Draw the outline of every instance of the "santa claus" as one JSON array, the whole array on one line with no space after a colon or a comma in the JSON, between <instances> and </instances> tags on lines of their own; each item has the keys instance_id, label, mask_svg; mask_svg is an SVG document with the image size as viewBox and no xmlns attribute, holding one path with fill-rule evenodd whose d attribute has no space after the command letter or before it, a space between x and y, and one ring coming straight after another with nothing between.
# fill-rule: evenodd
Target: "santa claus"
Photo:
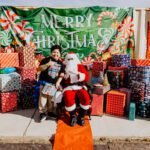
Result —
<instances>
[{"instance_id":1,"label":"santa claus","mask_svg":"<svg viewBox=\"0 0 150 150\"><path fill-rule=\"evenodd\" d=\"M70 125L73 126L77 123L82 126L85 124L84 116L85 116L87 110L89 109L90 105L90 97L88 92L87 91L85 84L88 80L89 78L88 73L84 67L80 62L76 54L74 53L70 53L66 55L65 60L66 67L65 72L66 73L65 78L65 86L63 94L65 104L65 108L67 112L68 111L70 115ZM76 116L76 96L79 100L79 106L80 104L79 112L78 116Z\"/></svg>"}]
</instances>

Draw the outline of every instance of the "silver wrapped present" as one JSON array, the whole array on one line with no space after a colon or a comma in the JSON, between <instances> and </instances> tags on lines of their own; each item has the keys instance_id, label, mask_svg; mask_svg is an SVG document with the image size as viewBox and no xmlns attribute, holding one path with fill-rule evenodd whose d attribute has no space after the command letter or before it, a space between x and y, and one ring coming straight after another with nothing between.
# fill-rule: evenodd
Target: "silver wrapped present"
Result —
<instances>
[{"instance_id":1,"label":"silver wrapped present","mask_svg":"<svg viewBox=\"0 0 150 150\"><path fill-rule=\"evenodd\" d=\"M19 90L21 89L21 77L18 73L14 72L13 73L7 74L0 74L0 90L1 92L5 92Z\"/></svg>"}]
</instances>

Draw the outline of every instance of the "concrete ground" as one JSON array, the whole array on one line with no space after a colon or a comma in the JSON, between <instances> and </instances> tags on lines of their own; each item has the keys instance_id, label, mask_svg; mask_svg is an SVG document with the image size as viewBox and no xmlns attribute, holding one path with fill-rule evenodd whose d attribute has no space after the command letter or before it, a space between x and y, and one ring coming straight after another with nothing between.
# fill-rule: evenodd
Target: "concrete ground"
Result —
<instances>
[{"instance_id":1,"label":"concrete ground","mask_svg":"<svg viewBox=\"0 0 150 150\"><path fill-rule=\"evenodd\" d=\"M47 120L43 122L39 123L38 119L39 115L37 110L35 109L30 109L26 110L23 110L6 113L0 113L0 150L7 145L3 145L3 143L22 143L26 144L30 143L38 143L39 147L42 149L43 144L45 143L45 146L49 145L50 139L52 138L56 131L57 125L56 121L52 120ZM136 121L131 121L126 118L121 118L113 116L107 115L106 114L101 117L97 116L92 116L92 120L90 122L93 136L94 144L94 148L95 150L99 147L108 149L108 147L112 147L115 146L117 140L118 143L118 139L122 141L129 142L129 144L137 142L136 146L142 141L146 142L146 147L149 148L148 150L150 149L150 119L143 119L139 118L134 120ZM111 140L116 141L112 143L110 142L112 142ZM42 145L40 147L40 143L41 141ZM12 147L16 147L13 144ZM127 142L126 145L128 145ZM117 145L120 146L120 144ZM139 145L138 148L140 147ZM146 148L144 149L147 150ZM33 145L34 148L34 144Z\"/></svg>"}]
</instances>

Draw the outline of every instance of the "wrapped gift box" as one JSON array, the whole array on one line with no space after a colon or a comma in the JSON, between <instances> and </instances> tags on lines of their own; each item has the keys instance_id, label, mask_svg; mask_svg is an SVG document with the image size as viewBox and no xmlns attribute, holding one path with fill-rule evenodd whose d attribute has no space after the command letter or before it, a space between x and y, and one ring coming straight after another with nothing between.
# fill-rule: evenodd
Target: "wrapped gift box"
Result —
<instances>
[{"instance_id":1,"label":"wrapped gift box","mask_svg":"<svg viewBox=\"0 0 150 150\"><path fill-rule=\"evenodd\" d=\"M5 93L0 93L0 101L1 111L3 112L7 112L15 110L17 110L17 102L18 92L9 92Z\"/></svg>"},{"instance_id":2,"label":"wrapped gift box","mask_svg":"<svg viewBox=\"0 0 150 150\"><path fill-rule=\"evenodd\" d=\"M131 64L130 54L114 54L116 55L112 55L112 66L118 67L123 66L130 66Z\"/></svg>"},{"instance_id":3,"label":"wrapped gift box","mask_svg":"<svg viewBox=\"0 0 150 150\"><path fill-rule=\"evenodd\" d=\"M118 89L123 86L124 73L123 70L107 70L107 72L108 80L110 84L112 89Z\"/></svg>"},{"instance_id":4,"label":"wrapped gift box","mask_svg":"<svg viewBox=\"0 0 150 150\"><path fill-rule=\"evenodd\" d=\"M17 90L20 90L21 88L21 77L18 73L14 72L13 73L7 74L0 74L0 91L5 92Z\"/></svg>"},{"instance_id":5,"label":"wrapped gift box","mask_svg":"<svg viewBox=\"0 0 150 150\"><path fill-rule=\"evenodd\" d=\"M132 101L136 102L139 101L144 100L145 88L145 83L136 81L132 81L131 84L131 95Z\"/></svg>"},{"instance_id":6,"label":"wrapped gift box","mask_svg":"<svg viewBox=\"0 0 150 150\"><path fill-rule=\"evenodd\" d=\"M149 100L141 101L137 102L136 105L137 109L136 112L137 115L144 118L150 118L150 98Z\"/></svg>"},{"instance_id":7,"label":"wrapped gift box","mask_svg":"<svg viewBox=\"0 0 150 150\"><path fill-rule=\"evenodd\" d=\"M29 68L20 67L16 69L18 70L17 71L21 76L21 81L22 85L33 85L35 83L36 77L36 69L34 68Z\"/></svg>"},{"instance_id":8,"label":"wrapped gift box","mask_svg":"<svg viewBox=\"0 0 150 150\"><path fill-rule=\"evenodd\" d=\"M150 100L150 84L148 85L146 85L145 90L145 98L149 98Z\"/></svg>"},{"instance_id":9,"label":"wrapped gift box","mask_svg":"<svg viewBox=\"0 0 150 150\"><path fill-rule=\"evenodd\" d=\"M107 93L110 89L110 85L104 86L100 84L94 84L93 86L93 90L91 91L95 94L100 95Z\"/></svg>"},{"instance_id":10,"label":"wrapped gift box","mask_svg":"<svg viewBox=\"0 0 150 150\"><path fill-rule=\"evenodd\" d=\"M91 81L92 85L98 83L98 78L96 77L91 77Z\"/></svg>"},{"instance_id":11,"label":"wrapped gift box","mask_svg":"<svg viewBox=\"0 0 150 150\"><path fill-rule=\"evenodd\" d=\"M140 77L141 67L137 67L133 66L135 67L131 66L130 65L128 72L129 85L129 87L132 81L133 80L138 81L140 79L139 75Z\"/></svg>"},{"instance_id":12,"label":"wrapped gift box","mask_svg":"<svg viewBox=\"0 0 150 150\"><path fill-rule=\"evenodd\" d=\"M131 90L126 88L121 88L118 90L126 94L126 114L130 113L129 112L130 103L131 99Z\"/></svg>"},{"instance_id":13,"label":"wrapped gift box","mask_svg":"<svg viewBox=\"0 0 150 150\"><path fill-rule=\"evenodd\" d=\"M19 66L21 67L30 68L34 68L35 66L35 61L34 50L31 46L25 45L27 46L22 47L24 46L20 47L18 47L17 50L19 53Z\"/></svg>"},{"instance_id":14,"label":"wrapped gift box","mask_svg":"<svg viewBox=\"0 0 150 150\"><path fill-rule=\"evenodd\" d=\"M126 104L125 100L126 102L126 94L119 91L116 91L112 90L107 93L106 106L106 113L109 114L119 116L123 116L124 114L125 102Z\"/></svg>"},{"instance_id":15,"label":"wrapped gift box","mask_svg":"<svg viewBox=\"0 0 150 150\"><path fill-rule=\"evenodd\" d=\"M93 62L92 73L92 77L99 77L100 71L103 71L103 73L106 68L106 62L102 61L95 61Z\"/></svg>"},{"instance_id":16,"label":"wrapped gift box","mask_svg":"<svg viewBox=\"0 0 150 150\"><path fill-rule=\"evenodd\" d=\"M150 66L130 66L128 72L129 86L130 88L131 84L131 83L133 80L138 81L144 82L147 86L148 85L150 84Z\"/></svg>"},{"instance_id":17,"label":"wrapped gift box","mask_svg":"<svg viewBox=\"0 0 150 150\"><path fill-rule=\"evenodd\" d=\"M9 67L18 67L19 65L19 60L18 53L0 53L0 68Z\"/></svg>"},{"instance_id":18,"label":"wrapped gift box","mask_svg":"<svg viewBox=\"0 0 150 150\"><path fill-rule=\"evenodd\" d=\"M111 66L108 66L108 70L128 70L128 67L124 66L118 67Z\"/></svg>"},{"instance_id":19,"label":"wrapped gift box","mask_svg":"<svg viewBox=\"0 0 150 150\"><path fill-rule=\"evenodd\" d=\"M134 121L135 117L136 110L136 106L135 103L130 103L129 108L129 120Z\"/></svg>"},{"instance_id":20,"label":"wrapped gift box","mask_svg":"<svg viewBox=\"0 0 150 150\"><path fill-rule=\"evenodd\" d=\"M27 109L34 108L35 107L34 102L33 96L34 90L35 90L33 86L24 86L19 92L19 97L18 104L19 108L23 109Z\"/></svg>"},{"instance_id":21,"label":"wrapped gift box","mask_svg":"<svg viewBox=\"0 0 150 150\"><path fill-rule=\"evenodd\" d=\"M150 59L131 59L131 65L134 66L150 66Z\"/></svg>"},{"instance_id":22,"label":"wrapped gift box","mask_svg":"<svg viewBox=\"0 0 150 150\"><path fill-rule=\"evenodd\" d=\"M115 71L120 70L124 71L123 72L123 86L126 87L128 86L128 67L125 66L119 67L108 66L108 70L117 70Z\"/></svg>"},{"instance_id":23,"label":"wrapped gift box","mask_svg":"<svg viewBox=\"0 0 150 150\"><path fill-rule=\"evenodd\" d=\"M92 104L91 107L92 105L92 110L91 115L102 116L103 114L103 103L104 97L105 96L101 95L92 94L93 98Z\"/></svg>"}]
</instances>

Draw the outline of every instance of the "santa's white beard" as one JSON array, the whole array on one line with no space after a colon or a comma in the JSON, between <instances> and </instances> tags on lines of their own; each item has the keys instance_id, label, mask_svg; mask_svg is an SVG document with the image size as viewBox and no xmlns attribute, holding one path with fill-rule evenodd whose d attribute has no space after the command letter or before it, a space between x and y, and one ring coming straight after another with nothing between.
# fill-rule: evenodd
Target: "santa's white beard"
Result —
<instances>
[{"instance_id":1,"label":"santa's white beard","mask_svg":"<svg viewBox=\"0 0 150 150\"><path fill-rule=\"evenodd\" d=\"M70 74L77 74L78 72L78 63L77 63L74 61L68 61L66 65L66 70L65 68L66 74L72 75Z\"/></svg>"}]
</instances>

